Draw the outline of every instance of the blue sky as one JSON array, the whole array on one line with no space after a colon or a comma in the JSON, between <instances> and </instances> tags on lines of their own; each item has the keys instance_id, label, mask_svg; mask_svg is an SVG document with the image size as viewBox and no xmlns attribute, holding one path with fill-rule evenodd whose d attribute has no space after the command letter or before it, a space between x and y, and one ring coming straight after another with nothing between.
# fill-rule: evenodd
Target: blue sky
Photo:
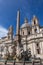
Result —
<instances>
[{"instance_id":1,"label":"blue sky","mask_svg":"<svg viewBox=\"0 0 43 65\"><path fill-rule=\"evenodd\" d=\"M20 23L22 26L22 22L23 23L25 18L28 18L28 21L31 22L32 16L35 15L39 18L39 21L40 25L43 25L43 0L0 0L0 28L1 30L1 26L3 28L2 31L0 30L2 33L1 32L2 36L1 34L2 37L4 31L5 35L7 30L8 32L7 28L8 29L10 25L13 25L14 29L14 34L16 30L16 21L17 11L19 8L20 12L20 17L21 15L20 19Z\"/></svg>"}]
</instances>

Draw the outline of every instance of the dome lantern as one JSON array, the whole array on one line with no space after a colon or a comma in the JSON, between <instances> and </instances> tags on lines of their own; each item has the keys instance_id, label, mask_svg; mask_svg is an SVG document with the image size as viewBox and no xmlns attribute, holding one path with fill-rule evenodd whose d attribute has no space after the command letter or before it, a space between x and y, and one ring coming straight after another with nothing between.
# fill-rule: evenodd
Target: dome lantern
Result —
<instances>
[{"instance_id":1,"label":"dome lantern","mask_svg":"<svg viewBox=\"0 0 43 65\"><path fill-rule=\"evenodd\" d=\"M28 23L28 19L26 17L24 23Z\"/></svg>"},{"instance_id":2,"label":"dome lantern","mask_svg":"<svg viewBox=\"0 0 43 65\"><path fill-rule=\"evenodd\" d=\"M25 18L24 24L22 24L21 28L25 28L30 27L29 22L28 24L28 20L29 19Z\"/></svg>"}]
</instances>

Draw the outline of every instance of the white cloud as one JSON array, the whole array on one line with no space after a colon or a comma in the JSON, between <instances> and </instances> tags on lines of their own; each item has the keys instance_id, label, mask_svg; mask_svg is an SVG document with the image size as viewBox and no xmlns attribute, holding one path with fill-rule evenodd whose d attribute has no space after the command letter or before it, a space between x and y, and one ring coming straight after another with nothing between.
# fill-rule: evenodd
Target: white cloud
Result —
<instances>
[{"instance_id":1,"label":"white cloud","mask_svg":"<svg viewBox=\"0 0 43 65\"><path fill-rule=\"evenodd\" d=\"M2 26L0 26L0 38L6 36L8 32L8 30Z\"/></svg>"}]
</instances>

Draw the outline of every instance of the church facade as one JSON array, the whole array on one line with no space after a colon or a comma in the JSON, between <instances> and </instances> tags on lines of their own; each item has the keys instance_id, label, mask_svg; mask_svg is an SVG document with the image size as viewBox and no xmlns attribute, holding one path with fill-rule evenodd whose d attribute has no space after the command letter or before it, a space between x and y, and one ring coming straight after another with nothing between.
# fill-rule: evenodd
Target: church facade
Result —
<instances>
[{"instance_id":1,"label":"church facade","mask_svg":"<svg viewBox=\"0 0 43 65\"><path fill-rule=\"evenodd\" d=\"M30 52L32 57L34 57L34 55L37 57L43 58L43 27L41 26L40 26L38 18L35 16L34 15L31 21L31 24L29 24L27 17L24 21L24 25L23 23L20 27L20 11L18 11L17 14L17 23L16 30L16 34L13 38L13 27L11 26L9 27L7 36L0 39L0 56L2 53L3 58L6 54L10 53L11 56L13 53L13 56L16 51L16 54L18 56L20 56L23 51L28 51L28 54ZM15 47L13 43L15 43L16 41L16 50L14 53L14 51ZM13 48L12 49L12 47L13 47Z\"/></svg>"},{"instance_id":2,"label":"church facade","mask_svg":"<svg viewBox=\"0 0 43 65\"><path fill-rule=\"evenodd\" d=\"M19 44L17 46L18 46L17 48L20 49L18 48L19 47L19 44L22 44L21 46L22 46L22 51L20 52L20 50L18 51L18 53L22 53L22 51L25 51L28 50L28 53L31 52L32 57L34 57L34 54L37 57L43 58L43 27L40 26L38 18L36 16L33 16L32 20L31 20L31 24L30 25L27 18L24 20L24 24L21 25L21 27L20 27L20 12L18 12L18 14L17 14L17 30L16 31L18 35L17 36L19 36L19 34L20 34L21 43L19 42L19 40L17 40L17 37L15 37L15 42L17 40L17 42L19 42ZM19 33L20 32L20 33ZM21 48L21 47L20 48Z\"/></svg>"}]
</instances>

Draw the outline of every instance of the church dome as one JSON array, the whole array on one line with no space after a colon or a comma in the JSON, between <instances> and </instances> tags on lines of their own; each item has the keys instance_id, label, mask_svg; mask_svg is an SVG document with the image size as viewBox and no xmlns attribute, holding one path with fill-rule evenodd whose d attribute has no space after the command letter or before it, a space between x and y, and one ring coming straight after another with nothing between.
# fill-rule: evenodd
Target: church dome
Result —
<instances>
[{"instance_id":1,"label":"church dome","mask_svg":"<svg viewBox=\"0 0 43 65\"><path fill-rule=\"evenodd\" d=\"M30 27L30 26L27 19L25 19L24 24L22 24L21 28L25 28Z\"/></svg>"}]
</instances>

